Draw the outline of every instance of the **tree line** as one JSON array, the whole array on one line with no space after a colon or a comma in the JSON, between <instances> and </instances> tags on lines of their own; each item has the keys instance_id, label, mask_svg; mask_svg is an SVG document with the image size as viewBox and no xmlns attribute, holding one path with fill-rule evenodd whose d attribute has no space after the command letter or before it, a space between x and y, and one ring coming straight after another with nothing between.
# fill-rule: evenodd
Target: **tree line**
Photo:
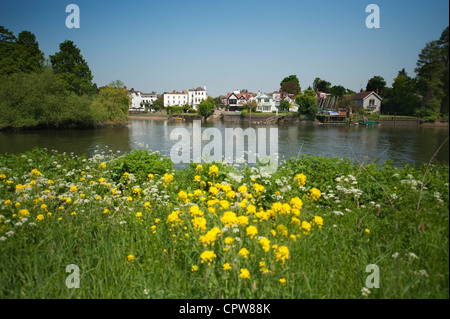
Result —
<instances>
[{"instance_id":1,"label":"tree line","mask_svg":"<svg viewBox=\"0 0 450 319\"><path fill-rule=\"evenodd\" d=\"M21 31L17 37L9 30L0 25L0 128L20 128L44 126L49 127L66 127L93 126L104 123L122 123L128 119L128 111L130 100L125 90L107 86L99 89L93 81L93 75L79 48L75 45L73 41L67 40L59 45L59 51L45 59L34 34L29 31Z\"/></svg>"},{"instance_id":2,"label":"tree line","mask_svg":"<svg viewBox=\"0 0 450 319\"><path fill-rule=\"evenodd\" d=\"M448 120L449 108L449 26L442 33L439 39L427 43L418 56L415 70L416 76L409 76L403 67L393 81L392 87L388 87L384 78L378 74L370 79L365 87L366 91L373 91L383 98L382 109L383 114L418 116L434 120L440 117ZM280 84L280 90L296 95L296 101L299 106L299 112L305 114L316 114L318 106L316 97L316 91L328 93L340 99L340 106L349 109L355 108L352 97L357 93L340 85L332 85L329 81L316 77L312 85L302 92L299 81L296 75L291 75L283 79Z\"/></svg>"}]
</instances>

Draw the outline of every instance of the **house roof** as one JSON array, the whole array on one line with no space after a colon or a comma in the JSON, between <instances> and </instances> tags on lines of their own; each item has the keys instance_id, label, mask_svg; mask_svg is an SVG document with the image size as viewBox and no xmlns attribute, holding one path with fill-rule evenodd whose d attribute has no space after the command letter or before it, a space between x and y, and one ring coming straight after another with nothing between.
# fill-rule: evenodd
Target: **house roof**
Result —
<instances>
[{"instance_id":1,"label":"house roof","mask_svg":"<svg viewBox=\"0 0 450 319\"><path fill-rule=\"evenodd\" d=\"M364 91L357 94L353 97L353 100L364 100L370 96L373 95L379 99L379 100L383 100L380 96L373 91Z\"/></svg>"},{"instance_id":2,"label":"house roof","mask_svg":"<svg viewBox=\"0 0 450 319\"><path fill-rule=\"evenodd\" d=\"M194 89L189 89L189 91L205 91L205 89L203 88L199 87L195 89L193 88Z\"/></svg>"}]
</instances>

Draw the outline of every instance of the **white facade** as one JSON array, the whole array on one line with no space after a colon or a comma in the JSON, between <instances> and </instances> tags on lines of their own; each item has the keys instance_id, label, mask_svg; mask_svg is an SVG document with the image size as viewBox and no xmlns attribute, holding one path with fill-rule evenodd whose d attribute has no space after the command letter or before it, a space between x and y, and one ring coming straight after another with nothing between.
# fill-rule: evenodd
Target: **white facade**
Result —
<instances>
[{"instance_id":1,"label":"white facade","mask_svg":"<svg viewBox=\"0 0 450 319\"><path fill-rule=\"evenodd\" d=\"M150 108L153 104L153 103L157 98L157 94L155 93L143 93L139 91L134 91L136 90L132 89L128 91L128 95L131 99L131 104L129 110L132 111L145 111L146 109L146 105L150 106Z\"/></svg>"},{"instance_id":2,"label":"white facade","mask_svg":"<svg viewBox=\"0 0 450 319\"><path fill-rule=\"evenodd\" d=\"M208 95L207 96L206 86L205 84L204 88L199 87L196 89L190 89L188 93L188 97L189 101L188 102L191 107L195 109L198 109L198 105L203 101L207 99Z\"/></svg>"},{"instance_id":3,"label":"white facade","mask_svg":"<svg viewBox=\"0 0 450 319\"><path fill-rule=\"evenodd\" d=\"M265 113L273 112L278 110L275 99L273 99L270 95L260 92L259 91L257 95L256 96L251 98L250 100L255 100L257 103L257 111L259 111Z\"/></svg>"},{"instance_id":4,"label":"white facade","mask_svg":"<svg viewBox=\"0 0 450 319\"><path fill-rule=\"evenodd\" d=\"M207 99L208 95L207 96L206 86L202 87L204 88L199 87L195 89L191 89L188 91L183 91L186 93L180 93L173 91L172 93L168 93L164 94L164 107L171 106L183 106L187 104L193 108L198 110L198 105L203 101Z\"/></svg>"},{"instance_id":5,"label":"white facade","mask_svg":"<svg viewBox=\"0 0 450 319\"><path fill-rule=\"evenodd\" d=\"M174 93L165 93L164 96L164 107L173 106L183 106L187 104L188 104L188 94L184 93L178 93L172 92Z\"/></svg>"}]
</instances>

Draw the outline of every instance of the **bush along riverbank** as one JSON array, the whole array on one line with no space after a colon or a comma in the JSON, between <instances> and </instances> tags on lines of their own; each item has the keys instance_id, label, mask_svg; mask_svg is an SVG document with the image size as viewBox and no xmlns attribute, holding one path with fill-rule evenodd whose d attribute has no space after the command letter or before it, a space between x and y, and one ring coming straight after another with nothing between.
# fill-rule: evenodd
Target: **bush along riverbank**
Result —
<instances>
[{"instance_id":1,"label":"bush along riverbank","mask_svg":"<svg viewBox=\"0 0 450 319\"><path fill-rule=\"evenodd\" d=\"M0 298L449 298L449 169L447 165L396 168L389 165L362 165L347 160L313 157L303 157L283 162L273 175L260 174L258 167L240 167L219 163L192 165L185 169L174 170L170 160L156 153L140 150L122 155L103 150L91 158L37 149L27 153L0 157ZM79 269L79 289L69 289L77 282L65 270L71 264Z\"/></svg>"}]
</instances>

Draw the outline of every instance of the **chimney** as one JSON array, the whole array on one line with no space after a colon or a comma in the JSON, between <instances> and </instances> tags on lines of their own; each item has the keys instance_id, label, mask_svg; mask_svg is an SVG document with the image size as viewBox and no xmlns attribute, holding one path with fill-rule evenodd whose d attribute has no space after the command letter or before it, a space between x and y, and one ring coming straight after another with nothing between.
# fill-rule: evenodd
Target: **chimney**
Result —
<instances>
[{"instance_id":1,"label":"chimney","mask_svg":"<svg viewBox=\"0 0 450 319\"><path fill-rule=\"evenodd\" d=\"M205 83L204 88L205 92L206 91L206 87L207 88Z\"/></svg>"},{"instance_id":2,"label":"chimney","mask_svg":"<svg viewBox=\"0 0 450 319\"><path fill-rule=\"evenodd\" d=\"M377 87L376 92L377 96L379 93L379 89Z\"/></svg>"},{"instance_id":3,"label":"chimney","mask_svg":"<svg viewBox=\"0 0 450 319\"><path fill-rule=\"evenodd\" d=\"M364 92L363 91L362 87L360 90L360 93Z\"/></svg>"},{"instance_id":4,"label":"chimney","mask_svg":"<svg viewBox=\"0 0 450 319\"><path fill-rule=\"evenodd\" d=\"M127 86L124 86L124 89L127 90Z\"/></svg>"}]
</instances>

